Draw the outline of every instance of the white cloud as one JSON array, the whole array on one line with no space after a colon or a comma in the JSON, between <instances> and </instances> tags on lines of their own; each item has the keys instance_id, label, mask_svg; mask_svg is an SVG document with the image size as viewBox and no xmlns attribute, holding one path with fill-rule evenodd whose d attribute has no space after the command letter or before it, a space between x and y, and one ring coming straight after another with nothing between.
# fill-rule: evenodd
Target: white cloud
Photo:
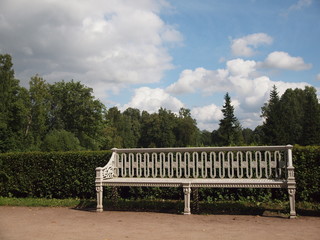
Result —
<instances>
[{"instance_id":1,"label":"white cloud","mask_svg":"<svg viewBox=\"0 0 320 240\"><path fill-rule=\"evenodd\" d=\"M176 94L180 94L191 93L202 89L204 93L210 93L214 92L221 91L225 88L225 84L226 76L228 75L228 71L224 69L212 70L207 70L203 68L196 68L194 71L189 69L185 70L181 73L178 81L170 85L166 90L171 93Z\"/></svg>"},{"instance_id":2,"label":"white cloud","mask_svg":"<svg viewBox=\"0 0 320 240\"><path fill-rule=\"evenodd\" d=\"M289 8L290 12L292 10L298 10L302 8L310 6L312 4L312 0L298 0L298 2L297 3L290 6Z\"/></svg>"},{"instance_id":3,"label":"white cloud","mask_svg":"<svg viewBox=\"0 0 320 240\"><path fill-rule=\"evenodd\" d=\"M192 117L196 119L197 120L197 124L200 129L204 129L212 131L213 129L217 129L219 124L219 120L223 118L223 113L222 115L221 109L214 104L213 104L201 107L196 107L191 110Z\"/></svg>"},{"instance_id":4,"label":"white cloud","mask_svg":"<svg viewBox=\"0 0 320 240\"><path fill-rule=\"evenodd\" d=\"M136 108L147 111L151 113L158 111L161 107L165 108L174 112L178 112L180 108L184 107L184 105L181 101L165 92L165 90L158 88L153 89L148 87L142 87L134 90L134 95L129 103L123 106L123 110L128 108L129 107Z\"/></svg>"},{"instance_id":5,"label":"white cloud","mask_svg":"<svg viewBox=\"0 0 320 240\"><path fill-rule=\"evenodd\" d=\"M252 60L248 60L246 61L242 59L238 58L239 59L234 59L227 62L226 64L228 69L230 73L230 75L242 77L247 77L256 70L256 62Z\"/></svg>"},{"instance_id":6,"label":"white cloud","mask_svg":"<svg viewBox=\"0 0 320 240\"><path fill-rule=\"evenodd\" d=\"M39 74L49 82L74 79L92 87L102 95L111 87L115 88L130 84L136 84L158 82L162 78L164 71L173 68L172 59L168 52L168 46L182 42L182 36L175 27L167 24L159 17L160 13L168 5L165 1L147 0L132 1L128 0L98 0L94 2L73 0L67 1L59 0L53 1L31 0L12 1L2 0L0 4L0 26L1 38L0 47L1 51L10 53L14 58L16 76L26 85L32 75Z\"/></svg>"},{"instance_id":7,"label":"white cloud","mask_svg":"<svg viewBox=\"0 0 320 240\"><path fill-rule=\"evenodd\" d=\"M293 57L288 54L288 53L280 51L276 51L269 54L262 65L263 66L271 68L276 68L280 69L293 70L297 71L309 69L312 67L312 64L306 64L302 58L300 57Z\"/></svg>"},{"instance_id":8,"label":"white cloud","mask_svg":"<svg viewBox=\"0 0 320 240\"><path fill-rule=\"evenodd\" d=\"M214 104L210 104L212 105L209 105L201 107L197 107L193 108L191 112L194 117L199 120L203 122L218 121L223 117L222 113L219 107L218 107Z\"/></svg>"},{"instance_id":9,"label":"white cloud","mask_svg":"<svg viewBox=\"0 0 320 240\"><path fill-rule=\"evenodd\" d=\"M320 72L319 74L317 74L316 78L319 82L320 80Z\"/></svg>"},{"instance_id":10,"label":"white cloud","mask_svg":"<svg viewBox=\"0 0 320 240\"><path fill-rule=\"evenodd\" d=\"M231 46L232 54L236 56L239 56L248 57L252 56L257 53L253 49L256 48L261 45L268 45L272 43L273 39L268 35L264 33L256 33L254 34L248 35L241 38L233 39L232 42Z\"/></svg>"},{"instance_id":11,"label":"white cloud","mask_svg":"<svg viewBox=\"0 0 320 240\"><path fill-rule=\"evenodd\" d=\"M198 68L194 70L184 70L181 74L177 82L168 87L167 91L174 94L187 94L201 91L205 95L212 95L217 92L231 93L232 99L232 103L235 107L237 116L244 127L249 127L253 128L261 123L260 113L262 105L269 100L270 91L275 84L281 96L287 88L303 88L309 84L305 82L296 83L280 82L272 81L269 77L257 72L258 63L252 60L244 60L239 58L226 61L226 69L210 70L202 68ZM218 123L222 116L219 108L214 105L199 107L192 109L192 115L196 118L199 128L210 130L217 129Z\"/></svg>"}]
</instances>

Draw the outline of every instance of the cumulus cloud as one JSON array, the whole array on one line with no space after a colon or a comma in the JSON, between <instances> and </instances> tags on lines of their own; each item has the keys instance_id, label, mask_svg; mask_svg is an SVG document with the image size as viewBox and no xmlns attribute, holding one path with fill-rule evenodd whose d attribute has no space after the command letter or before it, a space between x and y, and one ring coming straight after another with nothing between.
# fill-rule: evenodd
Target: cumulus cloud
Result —
<instances>
[{"instance_id":1,"label":"cumulus cloud","mask_svg":"<svg viewBox=\"0 0 320 240\"><path fill-rule=\"evenodd\" d=\"M212 105L209 105L201 107L197 107L193 108L191 112L193 116L194 116L198 119L203 122L209 122L213 120L217 121L221 119L223 115L219 107L214 104L210 104Z\"/></svg>"},{"instance_id":2,"label":"cumulus cloud","mask_svg":"<svg viewBox=\"0 0 320 240\"><path fill-rule=\"evenodd\" d=\"M204 93L210 93L218 91L225 89L225 81L227 74L228 76L228 71L224 69L212 70L207 70L203 68L197 68L194 70L189 69L185 70L181 73L178 81L168 86L166 90L171 93L176 94L182 94L196 92L199 88L203 90Z\"/></svg>"},{"instance_id":3,"label":"cumulus cloud","mask_svg":"<svg viewBox=\"0 0 320 240\"><path fill-rule=\"evenodd\" d=\"M81 1L71 0L67 2L62 0L51 1L31 0L21 0L18 5L16 1L2 0L0 4L0 28L1 36L0 47L1 51L9 53L13 56L16 74L19 79L26 84L32 75L38 73L50 82L55 81L75 79L81 81L99 91L100 95L111 87L118 88L130 84L135 84L157 82L162 78L164 71L173 68L172 59L168 52L168 48L173 44L179 44L182 40L182 35L175 27L167 24L159 17L160 13L166 6L165 1L145 0L132 1L128 0L98 0L93 3L89 1Z\"/></svg>"},{"instance_id":4,"label":"cumulus cloud","mask_svg":"<svg viewBox=\"0 0 320 240\"><path fill-rule=\"evenodd\" d=\"M276 51L269 54L262 65L265 67L282 69L299 71L302 70L310 69L312 66L312 64L308 64L304 62L304 60L300 57L293 57L288 54L288 53L280 51Z\"/></svg>"},{"instance_id":5,"label":"cumulus cloud","mask_svg":"<svg viewBox=\"0 0 320 240\"><path fill-rule=\"evenodd\" d=\"M178 99L165 92L165 90L158 88L140 87L142 88L135 89L134 94L134 95L129 103L123 106L123 110L129 107L136 108L147 111L151 113L158 111L158 109L162 107L172 111L174 112L178 112L180 108L184 107L184 104Z\"/></svg>"},{"instance_id":6,"label":"cumulus cloud","mask_svg":"<svg viewBox=\"0 0 320 240\"><path fill-rule=\"evenodd\" d=\"M259 65L256 61L250 60L244 60L239 58L227 61L225 69L209 70L202 68L198 68L194 70L183 70L178 81L170 85L166 90L173 94L187 94L196 92L200 92L205 95L211 95L217 92L227 92L232 93L232 103L236 109L236 114L244 127L254 127L261 123L260 112L261 107L269 98L270 91L275 84L281 96L288 88L303 88L309 84L305 82L295 83L291 83L279 81L273 81L268 77L256 71ZM191 112L196 119L200 129L212 130L217 128L221 114L220 108L214 105L193 108Z\"/></svg>"},{"instance_id":7,"label":"cumulus cloud","mask_svg":"<svg viewBox=\"0 0 320 240\"><path fill-rule=\"evenodd\" d=\"M252 56L256 53L254 49L261 45L268 45L272 43L273 41L272 37L264 33L254 33L256 34L251 34L243 37L241 38L233 39L232 42L231 46L232 54L235 56L239 56L248 57Z\"/></svg>"}]
</instances>

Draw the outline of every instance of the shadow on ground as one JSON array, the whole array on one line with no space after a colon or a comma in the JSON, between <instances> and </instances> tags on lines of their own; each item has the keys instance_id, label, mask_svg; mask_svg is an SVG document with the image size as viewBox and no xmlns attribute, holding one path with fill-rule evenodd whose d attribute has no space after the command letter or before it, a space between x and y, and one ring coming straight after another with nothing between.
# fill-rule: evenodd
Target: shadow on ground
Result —
<instances>
[{"instance_id":1,"label":"shadow on ground","mask_svg":"<svg viewBox=\"0 0 320 240\"><path fill-rule=\"evenodd\" d=\"M281 208L277 207L267 207L262 204L238 202L210 202L212 203L202 202L197 203L191 202L192 211L191 209L192 214L227 215L257 215L267 217L271 217L288 218L289 207L285 206ZM177 214L183 214L184 202L181 200L126 200L124 199L114 200L104 199L104 210L109 211L120 211L153 212ZM74 209L86 211L96 211L96 200L87 200L85 199L80 201L80 202ZM298 216L311 216L320 217L320 210L316 209L302 209L297 206L297 212Z\"/></svg>"}]
</instances>

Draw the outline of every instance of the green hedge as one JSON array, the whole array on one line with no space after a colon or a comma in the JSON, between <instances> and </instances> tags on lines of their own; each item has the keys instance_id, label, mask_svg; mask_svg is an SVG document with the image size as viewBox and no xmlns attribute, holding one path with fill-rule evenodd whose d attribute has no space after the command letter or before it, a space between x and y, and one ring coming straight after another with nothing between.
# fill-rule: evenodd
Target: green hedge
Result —
<instances>
[{"instance_id":1,"label":"green hedge","mask_svg":"<svg viewBox=\"0 0 320 240\"><path fill-rule=\"evenodd\" d=\"M25 197L68 198L95 198L95 188L94 184L95 176L95 168L99 166L104 166L109 160L111 155L111 151L99 151L95 152L62 152L40 153L16 153L0 154L0 196ZM320 202L320 146L306 147L295 146L293 151L294 163L295 168L297 185L297 200L302 201L307 201ZM218 189L204 188L199 190L199 196L200 200L233 200L244 199L260 201L271 199L287 199L287 191L274 189ZM123 198L146 198L183 199L183 194L180 188L134 188L124 187L119 189L118 195Z\"/></svg>"},{"instance_id":2,"label":"green hedge","mask_svg":"<svg viewBox=\"0 0 320 240\"><path fill-rule=\"evenodd\" d=\"M33 153L16 153L0 154L0 174L3 179L0 185L0 190L1 196L26 197L66 198L93 198L95 195L95 188L94 184L95 178L95 168L99 166L104 166L110 158L112 152L106 151L100 151L98 152L57 152L43 153L39 152Z\"/></svg>"},{"instance_id":3,"label":"green hedge","mask_svg":"<svg viewBox=\"0 0 320 240\"><path fill-rule=\"evenodd\" d=\"M295 146L293 150L293 160L295 168L295 176L297 184L297 199L303 201L320 202L320 146L306 146L308 147Z\"/></svg>"}]
</instances>

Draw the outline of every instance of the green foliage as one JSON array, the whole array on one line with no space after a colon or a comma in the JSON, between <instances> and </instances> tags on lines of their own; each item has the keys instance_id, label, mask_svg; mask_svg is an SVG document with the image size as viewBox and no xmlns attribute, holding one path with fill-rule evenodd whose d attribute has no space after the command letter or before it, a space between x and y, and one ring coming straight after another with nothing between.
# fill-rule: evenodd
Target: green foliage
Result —
<instances>
[{"instance_id":1,"label":"green foliage","mask_svg":"<svg viewBox=\"0 0 320 240\"><path fill-rule=\"evenodd\" d=\"M107 163L111 156L110 151L100 151L98 152L62 152L42 153L38 152L28 153L12 153L0 154L0 169L8 176L8 181L4 183L0 194L1 196L24 197L66 198L95 198L95 168L99 166L103 166Z\"/></svg>"},{"instance_id":2,"label":"green foliage","mask_svg":"<svg viewBox=\"0 0 320 240\"><path fill-rule=\"evenodd\" d=\"M320 202L320 188L319 190L320 182L320 146L309 146L307 147L295 146L293 150L294 163L295 169L295 174L297 185L297 192L298 200L305 201L311 201Z\"/></svg>"},{"instance_id":3,"label":"green foliage","mask_svg":"<svg viewBox=\"0 0 320 240\"><path fill-rule=\"evenodd\" d=\"M263 143L266 144L280 145L287 144L314 145L320 145L320 105L315 88L306 86L304 90L300 89L287 89L283 95L279 98L275 85L270 94L269 102L262 107L262 116L265 120L262 126L263 135Z\"/></svg>"},{"instance_id":4,"label":"green foliage","mask_svg":"<svg viewBox=\"0 0 320 240\"><path fill-rule=\"evenodd\" d=\"M63 129L74 134L79 139L82 146L87 149L93 149L89 147L96 144L99 148L100 135L103 128L103 116L104 108L103 104L92 96L92 89L85 86L78 82L70 81L72 82L66 82L62 81L49 86L49 92L51 96L51 107L48 121L50 130L57 129Z\"/></svg>"},{"instance_id":5,"label":"green foliage","mask_svg":"<svg viewBox=\"0 0 320 240\"><path fill-rule=\"evenodd\" d=\"M57 151L70 151L81 150L80 142L78 138L72 133L65 130L53 130L46 135L41 146L41 150L46 152Z\"/></svg>"},{"instance_id":6,"label":"green foliage","mask_svg":"<svg viewBox=\"0 0 320 240\"><path fill-rule=\"evenodd\" d=\"M222 111L224 117L220 120L219 129L212 134L213 142L214 145L223 146L238 145L242 145L243 141L242 128L237 118L235 117L234 112L234 108L231 104L231 99L228 93L227 92L224 98L225 100Z\"/></svg>"},{"instance_id":7,"label":"green foliage","mask_svg":"<svg viewBox=\"0 0 320 240\"><path fill-rule=\"evenodd\" d=\"M0 197L0 206L15 206L36 207L76 207L80 205L81 201L80 199L56 199L36 198L16 198L10 197L12 198L4 197Z\"/></svg>"},{"instance_id":8,"label":"green foliage","mask_svg":"<svg viewBox=\"0 0 320 240\"><path fill-rule=\"evenodd\" d=\"M3 55L0 55L0 152L13 151L17 151L21 150L28 141L26 138L25 133L27 124L28 109L26 104L28 103L28 97L27 90L19 86L19 80L14 79L14 73L12 61L11 56L7 54Z\"/></svg>"}]
</instances>

